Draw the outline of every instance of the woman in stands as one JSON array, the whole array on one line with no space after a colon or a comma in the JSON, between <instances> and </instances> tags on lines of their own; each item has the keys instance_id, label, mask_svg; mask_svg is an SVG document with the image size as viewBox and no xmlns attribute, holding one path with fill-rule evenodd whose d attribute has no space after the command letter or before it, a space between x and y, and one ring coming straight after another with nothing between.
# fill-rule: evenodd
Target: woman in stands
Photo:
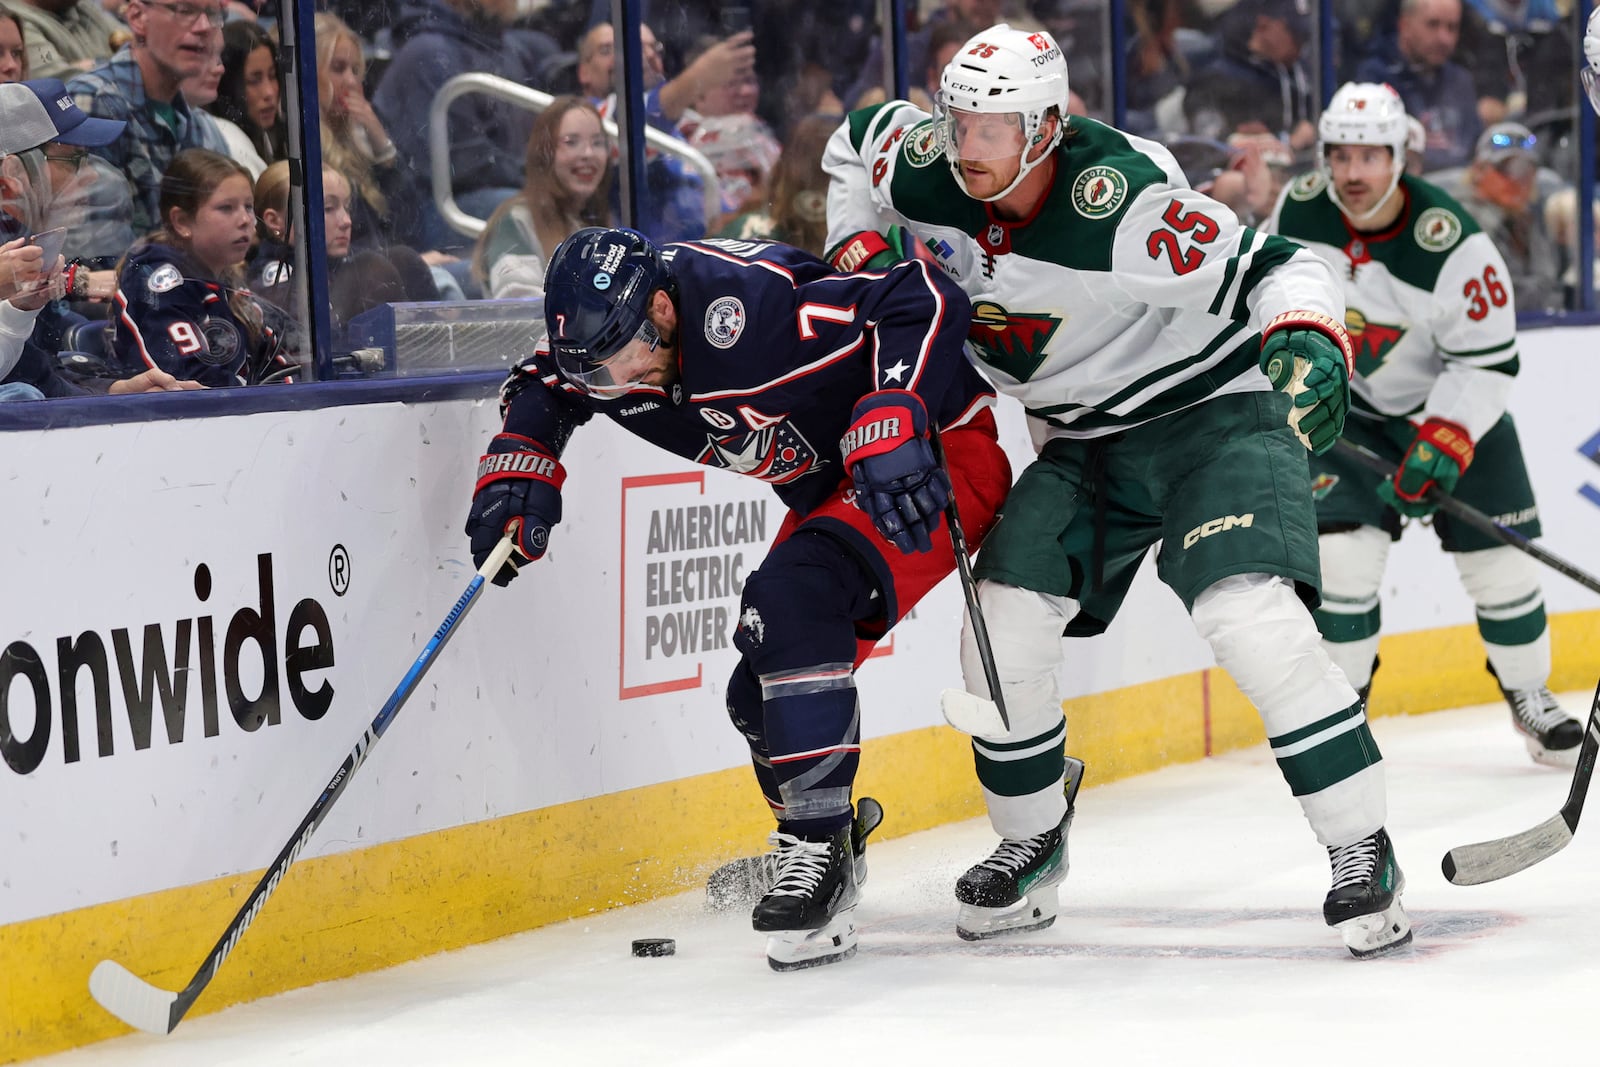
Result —
<instances>
[{"instance_id":1,"label":"woman in stands","mask_svg":"<svg viewBox=\"0 0 1600 1067\"><path fill-rule=\"evenodd\" d=\"M202 148L180 151L164 174L159 196L161 226L131 249L119 268L115 307L113 354L130 375L156 366L179 378L195 380L212 387L253 384L269 379L287 381L291 365L282 355L280 333L265 324L262 308L244 286L244 263L252 242L256 222L249 174L233 160Z\"/></svg>"},{"instance_id":2,"label":"woman in stands","mask_svg":"<svg viewBox=\"0 0 1600 1067\"><path fill-rule=\"evenodd\" d=\"M558 96L535 122L530 133L525 162L525 182L518 194L503 202L490 217L473 253L473 276L493 298L521 298L542 295L546 260L560 242L582 227L609 225L611 172L609 140L602 129L599 113L591 103L577 96Z\"/></svg>"},{"instance_id":3,"label":"woman in stands","mask_svg":"<svg viewBox=\"0 0 1600 1067\"><path fill-rule=\"evenodd\" d=\"M24 81L30 78L25 35L21 19L0 3L0 83L10 83Z\"/></svg>"},{"instance_id":4,"label":"woman in stands","mask_svg":"<svg viewBox=\"0 0 1600 1067\"><path fill-rule=\"evenodd\" d=\"M384 225L392 184L399 179L394 170L398 153L362 88L366 69L360 40L343 21L331 14L318 13L314 21L316 44L323 161L344 175L352 187L353 240L357 249L383 243L387 237Z\"/></svg>"},{"instance_id":5,"label":"woman in stands","mask_svg":"<svg viewBox=\"0 0 1600 1067\"><path fill-rule=\"evenodd\" d=\"M323 208L325 251L328 265L330 307L333 327L337 330L354 316L384 303L440 300L430 269L414 250L401 246L352 252L351 185L340 172L327 165L323 171ZM249 270L251 290L278 306L292 312L287 289L292 271L292 221L289 210L289 161L281 160L269 166L255 185L255 200L261 223L261 244Z\"/></svg>"},{"instance_id":6,"label":"woman in stands","mask_svg":"<svg viewBox=\"0 0 1600 1067\"><path fill-rule=\"evenodd\" d=\"M224 24L221 60L224 70L216 99L208 109L215 115L233 122L246 134L255 150L266 164L287 156L286 124L280 107L281 89L277 73L277 52L271 37L256 22L237 20Z\"/></svg>"}]
</instances>

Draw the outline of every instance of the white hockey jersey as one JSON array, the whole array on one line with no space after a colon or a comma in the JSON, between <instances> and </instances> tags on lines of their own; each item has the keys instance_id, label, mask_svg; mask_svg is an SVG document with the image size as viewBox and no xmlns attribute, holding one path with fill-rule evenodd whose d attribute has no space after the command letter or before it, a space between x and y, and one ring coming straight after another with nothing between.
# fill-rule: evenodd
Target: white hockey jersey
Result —
<instances>
[{"instance_id":1,"label":"white hockey jersey","mask_svg":"<svg viewBox=\"0 0 1600 1067\"><path fill-rule=\"evenodd\" d=\"M989 205L966 196L950 174L928 114L901 100L851 113L827 145L829 246L857 232L899 223L922 239L975 304L968 350L1002 391L1021 398L1033 420L1035 444L1056 436L1087 438L1107 435L1197 404L1212 395L1270 389L1259 367L1259 330L1280 313L1303 311L1345 319L1338 282L1324 261L1286 240L1245 228L1228 208L1188 187L1172 155L1160 145L1076 116L1060 149L1052 186L1030 219L1013 222L994 216Z\"/></svg>"},{"instance_id":2,"label":"white hockey jersey","mask_svg":"<svg viewBox=\"0 0 1600 1067\"><path fill-rule=\"evenodd\" d=\"M1355 354L1352 409L1355 413L1444 419L1463 427L1476 442L1502 417L1518 362L1514 297L1509 275L1499 251L1460 205L1437 187L1412 177L1401 178L1406 205L1396 222L1379 234L1356 234L1328 195L1326 174L1317 170L1293 180L1280 197L1268 228L1311 249L1339 272L1347 305L1346 325Z\"/></svg>"}]
</instances>

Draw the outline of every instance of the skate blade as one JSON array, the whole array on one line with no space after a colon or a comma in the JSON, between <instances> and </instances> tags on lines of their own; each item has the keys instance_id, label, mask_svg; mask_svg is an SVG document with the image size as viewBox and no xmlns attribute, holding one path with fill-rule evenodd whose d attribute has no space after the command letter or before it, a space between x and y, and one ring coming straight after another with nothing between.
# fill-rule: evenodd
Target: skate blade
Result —
<instances>
[{"instance_id":1,"label":"skate blade","mask_svg":"<svg viewBox=\"0 0 1600 1067\"><path fill-rule=\"evenodd\" d=\"M856 954L858 938L851 908L836 914L825 927L812 931L781 931L770 934L767 943L767 953L769 965L773 971L786 972L810 968L844 961Z\"/></svg>"},{"instance_id":2,"label":"skate blade","mask_svg":"<svg viewBox=\"0 0 1600 1067\"><path fill-rule=\"evenodd\" d=\"M1548 749L1535 738L1523 734L1524 742L1530 756L1537 764L1570 770L1576 766L1581 744L1565 749Z\"/></svg>"},{"instance_id":3,"label":"skate blade","mask_svg":"<svg viewBox=\"0 0 1600 1067\"><path fill-rule=\"evenodd\" d=\"M1353 957L1365 959L1391 952L1411 943L1413 934L1410 921L1398 898L1384 911L1345 920L1335 925Z\"/></svg>"},{"instance_id":4,"label":"skate blade","mask_svg":"<svg viewBox=\"0 0 1600 1067\"><path fill-rule=\"evenodd\" d=\"M957 920L957 934L962 940L977 941L1004 935L1044 929L1054 924L1058 911L1058 896L1057 885L1038 888L1014 904L1000 908L989 908L962 903Z\"/></svg>"}]
</instances>

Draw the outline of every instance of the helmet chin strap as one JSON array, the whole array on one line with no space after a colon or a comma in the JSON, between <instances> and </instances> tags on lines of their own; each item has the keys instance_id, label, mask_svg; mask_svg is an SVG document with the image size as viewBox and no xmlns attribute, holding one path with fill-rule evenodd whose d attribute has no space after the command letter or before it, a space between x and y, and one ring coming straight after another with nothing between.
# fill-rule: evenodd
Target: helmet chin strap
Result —
<instances>
[{"instance_id":1,"label":"helmet chin strap","mask_svg":"<svg viewBox=\"0 0 1600 1067\"><path fill-rule=\"evenodd\" d=\"M1372 208L1358 215L1354 214L1340 198L1330 170L1328 177L1327 193L1338 209L1353 223L1358 225L1374 217L1386 204L1389 199L1396 191L1404 166L1403 162L1397 162L1392 169L1390 181L1384 194L1376 200Z\"/></svg>"}]
</instances>

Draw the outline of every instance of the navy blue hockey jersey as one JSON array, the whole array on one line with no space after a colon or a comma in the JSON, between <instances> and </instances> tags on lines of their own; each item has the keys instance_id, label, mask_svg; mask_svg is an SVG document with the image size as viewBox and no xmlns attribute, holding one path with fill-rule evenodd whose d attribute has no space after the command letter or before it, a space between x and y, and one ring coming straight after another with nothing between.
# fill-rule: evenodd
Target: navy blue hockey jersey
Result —
<instances>
[{"instance_id":1,"label":"navy blue hockey jersey","mask_svg":"<svg viewBox=\"0 0 1600 1067\"><path fill-rule=\"evenodd\" d=\"M112 347L123 370L131 375L153 367L213 387L254 384L290 365L281 353L279 333L264 323L260 306L250 297L253 322L243 321L229 300L234 291L208 276L201 266L180 249L157 243L136 245L119 272Z\"/></svg>"},{"instance_id":2,"label":"navy blue hockey jersey","mask_svg":"<svg viewBox=\"0 0 1600 1067\"><path fill-rule=\"evenodd\" d=\"M785 505L804 515L826 499L845 476L838 445L857 399L875 390L902 389L918 393L936 424L946 428L962 424L994 399L993 389L971 366L961 348L970 324L971 305L961 289L925 261L906 261L884 271L842 274L802 249L768 242L710 239L666 245L662 250L678 285L678 382L666 389L642 386L617 399L592 398L564 379L542 341L533 355L514 369L502 392L506 431L530 437L559 455L574 428L598 413L679 457L768 481Z\"/></svg>"}]
</instances>

